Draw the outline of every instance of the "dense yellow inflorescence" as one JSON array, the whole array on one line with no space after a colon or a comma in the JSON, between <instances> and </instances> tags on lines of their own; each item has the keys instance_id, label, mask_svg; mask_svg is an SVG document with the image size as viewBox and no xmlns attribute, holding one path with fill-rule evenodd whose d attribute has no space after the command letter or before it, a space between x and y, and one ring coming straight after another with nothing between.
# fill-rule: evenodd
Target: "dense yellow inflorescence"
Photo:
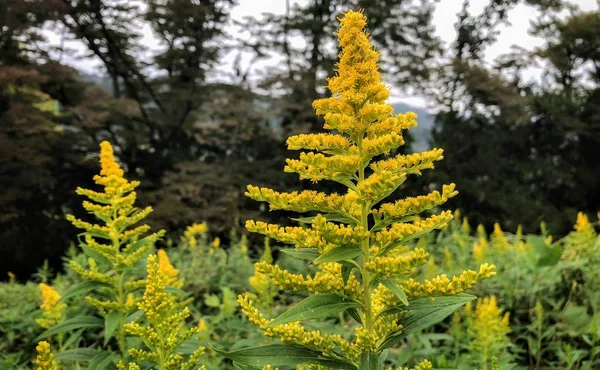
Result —
<instances>
[{"instance_id":1,"label":"dense yellow inflorescence","mask_svg":"<svg viewBox=\"0 0 600 370\"><path fill-rule=\"evenodd\" d=\"M40 307L41 308L43 317L35 320L41 328L49 328L62 320L64 309L68 306L64 303L60 302L61 297L55 289L45 283L41 283L39 286L43 301Z\"/></svg>"},{"instance_id":2,"label":"dense yellow inflorescence","mask_svg":"<svg viewBox=\"0 0 600 370\"><path fill-rule=\"evenodd\" d=\"M472 338L471 344L474 352L478 354L481 358L482 363L486 364L503 352L505 347L510 341L507 336L510 331L509 320L509 313L502 314L501 308L497 304L496 296L490 296L477 301L474 311L470 302L465 309L465 316L469 333Z\"/></svg>"},{"instance_id":3,"label":"dense yellow inflorescence","mask_svg":"<svg viewBox=\"0 0 600 370\"><path fill-rule=\"evenodd\" d=\"M249 294L241 295L238 300L245 315L268 336L318 351L324 356L358 365L367 353L378 353L386 338L401 333L402 327L399 320L406 314L398 292L403 291L407 299L430 298L461 293L479 281L494 275L494 266L483 264L478 271L465 271L453 278L442 275L420 282L408 277L428 262L431 256L421 247L410 249L407 243L433 230L442 228L454 217L448 211L423 217L417 215L435 209L457 194L454 184L443 185L442 190L425 195L405 198L389 203L384 202L410 175L419 175L444 157L441 149L405 155L397 153L396 149L404 144L403 130L416 126L415 113L396 114L387 102L389 90L382 81L378 67L379 53L371 46L364 14L350 11L341 18L338 38L341 49L335 75L326 81L331 97L316 100L313 104L316 114L324 118L324 128L331 133L300 134L287 139L289 150L303 150L297 158L287 160L285 172L297 173L299 178L314 181L330 180L343 185L347 191L331 194L310 190L298 192L281 192L249 185L246 195L254 200L267 202L272 210L312 213L301 220L302 226L282 226L249 219L246 224L248 230L295 247L297 253L315 255L316 273L307 275L292 273L269 261L257 262L253 285L257 291L265 284L265 276L278 289L313 294L332 294L346 302L357 303L360 307L354 315L357 324L351 340L319 331L308 331L299 321L270 326L272 321L259 312ZM425 361L414 369L430 369L432 364Z\"/></svg>"},{"instance_id":4,"label":"dense yellow inflorescence","mask_svg":"<svg viewBox=\"0 0 600 370\"><path fill-rule=\"evenodd\" d=\"M54 355L51 350L49 342L44 341L40 341L36 347L36 350L38 354L36 358L35 363L37 366L36 370L57 370L58 368L56 361L54 359Z\"/></svg>"},{"instance_id":5,"label":"dense yellow inflorescence","mask_svg":"<svg viewBox=\"0 0 600 370\"><path fill-rule=\"evenodd\" d=\"M160 272L164 279L164 283L168 286L176 288L182 288L184 283L184 279L179 277L179 270L172 265L166 252L164 249L159 249L157 253L158 257L158 261Z\"/></svg>"},{"instance_id":6,"label":"dense yellow inflorescence","mask_svg":"<svg viewBox=\"0 0 600 370\"><path fill-rule=\"evenodd\" d=\"M149 255L147 265L147 271L146 288L138 307L144 313L149 325L134 322L124 325L127 333L141 338L149 349L130 349L129 354L140 363L146 361L156 364L160 369L169 370L179 370L198 369L200 357L204 352L204 348L200 347L186 359L178 352L179 346L202 330L200 326L189 329L185 328L185 322L191 313L184 303L178 302L176 296L165 291L168 280L173 278L161 268L156 255ZM199 369L206 369L202 365Z\"/></svg>"}]
</instances>

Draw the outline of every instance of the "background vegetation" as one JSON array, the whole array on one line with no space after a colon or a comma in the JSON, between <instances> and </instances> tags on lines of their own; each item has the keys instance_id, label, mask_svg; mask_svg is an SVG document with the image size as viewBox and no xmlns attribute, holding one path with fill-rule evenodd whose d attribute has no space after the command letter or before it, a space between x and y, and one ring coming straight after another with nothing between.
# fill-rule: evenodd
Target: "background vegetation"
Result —
<instances>
[{"instance_id":1,"label":"background vegetation","mask_svg":"<svg viewBox=\"0 0 600 370\"><path fill-rule=\"evenodd\" d=\"M67 213L86 218L73 189L79 186L90 188L93 174L97 173L97 146L104 139L112 143L129 179L140 180L139 203L155 207L147 223L168 233L158 246L165 248L184 281L183 289L192 298L190 322L200 327L201 344L217 342L229 349L267 343L239 314L235 301L238 292L252 290L264 308L273 306L274 316L295 299L283 296L254 272L253 261L274 259L292 272L310 272L262 239L248 239L242 226L247 219L285 219L286 212L272 212L242 196L248 183L279 189L327 189L307 183L297 184L293 175L283 175L285 138L292 133L320 131L321 123L311 108L312 101L325 95L324 78L332 73L337 52L333 46L339 12L364 7L373 41L382 52L382 70L390 86L428 96L436 101L431 114L420 112L421 130L413 130L409 152L433 146L445 148L445 159L431 172L399 189L399 193L422 194L432 185L455 182L460 193L447 204L469 218L457 217L446 229L416 242L434 256L420 274L425 278L442 272L455 272L483 261L497 264L499 276L484 283L473 292L483 298L429 331L406 338L400 351L391 351L387 364L416 364L426 357L438 367L477 368L594 369L600 366L600 279L596 271L600 252L596 213L600 208L600 174L596 155L600 137L600 11L584 12L562 0L489 0L482 13L472 14L467 0L456 23L457 39L445 46L436 34L432 20L436 0L308 0L305 5L291 5L286 14L243 19L244 38L230 32L235 0L1 0L0 23L0 281L0 369L30 368L36 339L44 330L36 325L42 301L37 283L50 282L63 295L78 281L64 261L85 258L74 246L78 231L66 221ZM498 29L509 22L509 11L519 5L529 6L537 14L529 32L544 38L543 45L531 51L518 47L491 63L483 56L497 41ZM101 63L101 76L92 76L60 63L69 50L46 43L47 30L84 43L87 53ZM64 348L94 346L104 341L102 330L68 338ZM186 226L207 221L211 233L194 237L196 248L190 248L190 238L181 238ZM67 300L69 312L85 314L93 309L75 294ZM142 27L149 27L163 47L150 51L143 41ZM274 55L282 59L276 67L256 72L249 66ZM209 368L231 368L231 364L208 349ZM344 317L326 323L328 331L344 334L348 328ZM235 55L232 72L225 77L221 66L225 55ZM533 68L541 74L539 79L523 78ZM413 108L397 104L397 112Z\"/></svg>"}]
</instances>

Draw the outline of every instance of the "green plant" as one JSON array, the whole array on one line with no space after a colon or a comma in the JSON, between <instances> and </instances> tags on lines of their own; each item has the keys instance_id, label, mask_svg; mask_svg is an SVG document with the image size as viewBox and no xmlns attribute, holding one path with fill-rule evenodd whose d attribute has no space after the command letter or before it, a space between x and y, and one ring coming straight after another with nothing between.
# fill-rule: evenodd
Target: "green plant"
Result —
<instances>
[{"instance_id":1,"label":"green plant","mask_svg":"<svg viewBox=\"0 0 600 370\"><path fill-rule=\"evenodd\" d=\"M276 318L268 319L260 313L249 295L240 296L239 301L245 315L269 337L278 338L284 343L221 353L243 368L308 364L323 368L372 370L382 368L389 350L409 335L438 322L475 297L462 292L494 274L494 267L483 263L478 271L468 270L452 278L442 275L421 282L409 277L417 267L426 264L430 256L421 248L410 249L406 244L412 239L444 226L453 216L448 211L421 220L418 215L444 203L456 194L453 184L443 186L442 193L436 191L428 195L403 199L393 203L382 203L411 175L418 175L442 158L442 150L436 149L422 153L381 158L403 144L402 130L415 126L416 115L411 113L394 115L392 107L384 102L390 96L387 87L381 82L378 67L379 53L372 48L365 30L367 20L362 13L350 11L342 18L338 38L342 49L336 75L327 81L332 97L314 101L317 114L323 116L328 134L312 134L292 136L286 141L289 149L308 149L297 159L288 159L285 171L299 174L300 179L334 181L346 188L344 194L328 194L311 191L279 193L270 189L249 186L247 194L252 199L268 202L272 210L317 213L297 220L306 227L287 227L250 220L246 225L248 230L297 247L284 252L299 259L312 261L319 268L314 276L295 274L267 261L256 264L257 271L268 276L279 289L308 294L306 298ZM347 339L340 335L319 330L308 330L302 322L332 317L344 320L345 315L355 320L353 338ZM431 364L425 360L416 369L430 368Z\"/></svg>"}]
</instances>

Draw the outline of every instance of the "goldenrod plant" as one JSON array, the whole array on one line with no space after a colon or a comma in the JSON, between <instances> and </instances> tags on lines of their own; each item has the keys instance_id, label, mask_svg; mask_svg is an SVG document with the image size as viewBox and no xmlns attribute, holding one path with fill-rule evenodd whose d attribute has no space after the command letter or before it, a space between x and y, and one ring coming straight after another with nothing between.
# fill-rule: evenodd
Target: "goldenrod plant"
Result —
<instances>
[{"instance_id":1,"label":"goldenrod plant","mask_svg":"<svg viewBox=\"0 0 600 370\"><path fill-rule=\"evenodd\" d=\"M409 241L444 225L453 217L449 211L423 218L418 215L440 205L457 194L454 184L444 185L441 192L386 203L385 199L402 185L409 175L418 175L443 158L441 148L421 153L383 157L405 143L401 131L416 126L416 114L395 114L387 101L390 90L382 83L378 69L379 53L372 47L366 29L366 17L360 12L350 11L342 17L338 37L341 48L336 75L327 81L331 97L314 101L315 112L324 118L326 133L296 135L287 140L288 150L309 150L300 154L299 159L288 159L285 171L298 174L300 179L314 181L331 180L347 188L343 194L329 194L308 190L300 192L283 193L249 185L247 195L252 199L269 203L271 209L313 214L298 220L304 225L287 227L251 220L245 224L248 230L296 247L285 252L297 258L310 261L319 268L315 275L295 274L265 260L256 264L257 271L268 276L279 289L304 294L306 298L276 318L264 317L248 294L238 297L243 313L269 337L277 338L283 343L222 353L242 368L306 364L322 369L353 369L368 370L383 369L386 350L399 344L409 335L438 322L475 297L464 292L478 282L495 274L493 265L483 264L477 271L469 270L451 278L443 274L422 282L409 277L418 267L428 262L429 254L421 248L409 248ZM342 312L356 321L352 338L304 327L304 321L338 317ZM422 369L431 367L427 360L415 368Z\"/></svg>"},{"instance_id":2,"label":"goldenrod plant","mask_svg":"<svg viewBox=\"0 0 600 370\"><path fill-rule=\"evenodd\" d=\"M128 361L128 348L126 339L125 324L136 311L139 298L137 291L144 287L143 268L146 257L154 248L155 242L164 234L163 230L152 234L148 225L138 225L152 210L151 206L141 209L135 207L136 195L135 188L139 185L139 181L128 181L124 176L124 171L116 161L112 146L107 142L101 142L100 147L100 174L94 177L95 183L102 187L102 191L78 188L76 193L89 198L82 203L84 209L95 218L97 222L90 222L68 215L68 220L75 226L83 230L80 236L80 246L87 259L83 264L81 259L72 259L69 266L84 280L65 293L64 299L79 295L86 294L85 300L94 307L102 318L90 315L79 315L58 322L59 312L63 307L63 303L53 303L58 296L45 287L48 302L46 310L43 305L44 320L39 323L50 327L39 338L47 338L77 329L81 330L103 328L103 347L106 351L91 351L87 348L70 349L67 355L59 352L57 356L63 360L89 361L91 366L98 366L100 362L105 367L116 355L123 363ZM169 262L163 258L163 269L169 270ZM112 338L116 339L117 351L112 351ZM178 281L174 279L171 283L178 285Z\"/></svg>"},{"instance_id":3,"label":"goldenrod plant","mask_svg":"<svg viewBox=\"0 0 600 370\"><path fill-rule=\"evenodd\" d=\"M124 362L119 362L118 369L138 370L143 362L153 363L160 370L193 370L197 369L206 370L205 366L200 364L200 357L204 352L204 347L199 347L188 356L184 356L180 350L182 344L200 332L200 327L186 328L186 321L191 314L185 301L180 302L177 296L165 290L171 281L178 281L176 270L170 265L166 270L160 256L149 255L147 265L147 275L145 291L142 298L138 304L138 308L143 312L146 323L136 321L125 324L125 329L128 334L141 338L147 349L131 348L128 353L136 360L126 367Z\"/></svg>"}]
</instances>

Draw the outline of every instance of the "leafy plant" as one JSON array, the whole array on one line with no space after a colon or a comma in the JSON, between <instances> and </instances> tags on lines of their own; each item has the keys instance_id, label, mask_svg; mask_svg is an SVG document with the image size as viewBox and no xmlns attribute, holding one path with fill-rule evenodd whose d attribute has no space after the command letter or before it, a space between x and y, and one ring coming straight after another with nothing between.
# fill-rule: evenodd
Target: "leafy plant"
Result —
<instances>
[{"instance_id":1,"label":"leafy plant","mask_svg":"<svg viewBox=\"0 0 600 370\"><path fill-rule=\"evenodd\" d=\"M462 293L476 283L495 274L493 266L482 264L478 271L468 270L452 278L442 275L421 282L409 277L417 267L426 264L430 256L421 248L410 249L406 244L411 240L445 225L452 217L449 211L422 219L417 215L442 204L457 194L452 183L426 196L402 199L394 203L381 203L411 175L418 175L442 158L442 150L436 149L422 153L380 158L404 144L401 131L416 125L416 115L411 113L394 115L392 107L385 103L390 92L381 81L378 66L379 53L372 48L366 29L366 19L362 13L350 11L342 18L338 37L342 50L336 76L327 81L332 97L314 101L317 114L324 117L327 133L291 136L287 141L288 150L307 149L298 159L288 159L285 171L299 174L300 179L334 181L347 189L344 194L328 194L312 191L281 193L266 188L248 187L247 195L252 199L268 202L273 210L317 213L297 220L306 227L287 227L250 220L246 225L248 230L296 247L287 253L299 259L312 261L317 267L316 275L295 274L265 260L256 265L257 271L268 276L279 289L308 294L306 298L275 318L267 318L259 312L249 295L239 296L239 302L245 315L269 337L279 338L282 343L221 353L243 368L308 364L325 368L373 370L382 368L387 352L411 334L437 323L476 297ZM319 330L308 330L301 322L339 316L353 318L356 323L352 340ZM431 364L425 361L416 368L430 368Z\"/></svg>"}]
</instances>

